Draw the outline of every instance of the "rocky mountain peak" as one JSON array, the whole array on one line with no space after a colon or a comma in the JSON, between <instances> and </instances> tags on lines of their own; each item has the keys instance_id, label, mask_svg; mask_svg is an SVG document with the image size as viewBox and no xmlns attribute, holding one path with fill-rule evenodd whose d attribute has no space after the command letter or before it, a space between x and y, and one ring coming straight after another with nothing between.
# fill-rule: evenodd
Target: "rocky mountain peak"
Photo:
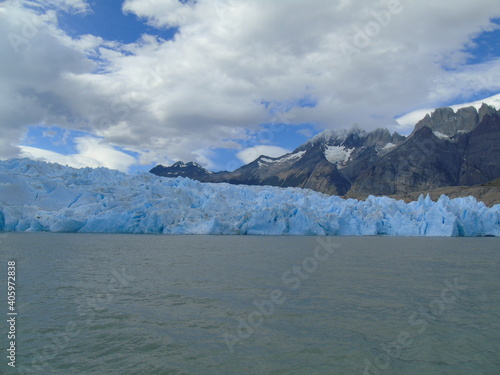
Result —
<instances>
[{"instance_id":1,"label":"rocky mountain peak","mask_svg":"<svg viewBox=\"0 0 500 375\"><path fill-rule=\"evenodd\" d=\"M341 142L346 138L349 132L347 129L336 129L334 130L330 129L326 129L313 137L305 144L315 144L319 142L324 143L332 143L336 141Z\"/></svg>"},{"instance_id":2,"label":"rocky mountain peak","mask_svg":"<svg viewBox=\"0 0 500 375\"><path fill-rule=\"evenodd\" d=\"M467 107L461 108L455 112L452 108L448 107L437 108L431 115L427 115L415 125L414 133L423 127L427 127L434 131L441 133L448 136L453 136L460 133L467 133L473 130L479 124L479 114L475 107L471 106Z\"/></svg>"},{"instance_id":3,"label":"rocky mountain peak","mask_svg":"<svg viewBox=\"0 0 500 375\"><path fill-rule=\"evenodd\" d=\"M190 161L190 162L185 163L181 161L178 161L171 165L170 168L195 168L204 169L201 165L195 162Z\"/></svg>"},{"instance_id":4,"label":"rocky mountain peak","mask_svg":"<svg viewBox=\"0 0 500 375\"><path fill-rule=\"evenodd\" d=\"M322 146L322 148L330 146L341 146L348 149L366 146L374 146L383 147L389 143L394 143L395 145L406 138L396 133L392 135L387 129L379 128L368 132L359 128L357 125L353 125L350 129L337 129L333 130L329 129L323 131L315 136L295 150L294 152L302 151L314 147Z\"/></svg>"},{"instance_id":5,"label":"rocky mountain peak","mask_svg":"<svg viewBox=\"0 0 500 375\"><path fill-rule=\"evenodd\" d=\"M180 176L201 179L205 178L208 175L213 173L200 166L198 163L192 162L185 163L181 161L178 161L168 167L161 165L161 164L153 168L150 172L161 176L170 177Z\"/></svg>"},{"instance_id":6,"label":"rocky mountain peak","mask_svg":"<svg viewBox=\"0 0 500 375\"><path fill-rule=\"evenodd\" d=\"M479 118L479 122L483 122L482 121L485 115L491 115L497 113L497 110L493 107L485 103L482 103L482 105L480 108L478 112Z\"/></svg>"},{"instance_id":7,"label":"rocky mountain peak","mask_svg":"<svg viewBox=\"0 0 500 375\"><path fill-rule=\"evenodd\" d=\"M389 143L395 143L391 141L393 141L393 137L389 131L388 129L383 128L380 128L376 129L371 132L367 133L367 145L373 145L379 147L383 147Z\"/></svg>"}]
</instances>

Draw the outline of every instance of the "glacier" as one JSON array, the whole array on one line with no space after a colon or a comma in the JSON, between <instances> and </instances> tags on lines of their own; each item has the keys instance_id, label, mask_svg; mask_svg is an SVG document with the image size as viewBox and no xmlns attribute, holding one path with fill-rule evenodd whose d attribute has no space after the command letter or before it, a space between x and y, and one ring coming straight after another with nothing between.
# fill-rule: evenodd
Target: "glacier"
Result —
<instances>
[{"instance_id":1,"label":"glacier","mask_svg":"<svg viewBox=\"0 0 500 375\"><path fill-rule=\"evenodd\" d=\"M80 169L28 159L11 159L0 163L0 231L46 231L51 232L199 234L296 235L382 235L405 236L500 236L500 205L489 207L472 197L450 199L443 195L435 202L428 196L409 203L388 198L371 196L362 201L326 195L306 189L203 183L185 178L165 178L146 173L131 175L103 168L86 168Z\"/></svg>"}]
</instances>

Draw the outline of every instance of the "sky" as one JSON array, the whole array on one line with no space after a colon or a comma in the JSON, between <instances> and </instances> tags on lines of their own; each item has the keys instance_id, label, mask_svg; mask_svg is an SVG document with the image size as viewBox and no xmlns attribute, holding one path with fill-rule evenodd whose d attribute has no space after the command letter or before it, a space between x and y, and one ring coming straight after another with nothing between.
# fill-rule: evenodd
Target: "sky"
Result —
<instances>
[{"instance_id":1,"label":"sky","mask_svg":"<svg viewBox=\"0 0 500 375\"><path fill-rule=\"evenodd\" d=\"M148 170L157 164L169 165L177 161L194 161L211 170L232 170L262 155L279 156L291 151L324 129L348 128L355 124L366 130L382 127L408 135L418 120L437 107L487 103L500 107L500 2L496 0L444 0L429 2L406 0L89 0L0 0L0 158L27 157L79 167L106 167L132 173Z\"/></svg>"}]
</instances>

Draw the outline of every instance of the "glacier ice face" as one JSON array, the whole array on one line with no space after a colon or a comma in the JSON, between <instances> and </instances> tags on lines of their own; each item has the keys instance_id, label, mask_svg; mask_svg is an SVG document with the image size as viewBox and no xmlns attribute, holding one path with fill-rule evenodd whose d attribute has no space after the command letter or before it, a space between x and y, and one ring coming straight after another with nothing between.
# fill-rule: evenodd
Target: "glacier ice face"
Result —
<instances>
[{"instance_id":1,"label":"glacier ice face","mask_svg":"<svg viewBox=\"0 0 500 375\"><path fill-rule=\"evenodd\" d=\"M472 197L452 199L443 196L436 202L422 196L415 202L407 203L384 197L370 197L365 201L330 196L304 189L203 183L185 178L161 178L148 173L131 175L103 168L76 169L27 159L13 159L0 162L0 230L10 231L93 232L182 234L332 235L465 236L500 236L500 204L489 208Z\"/></svg>"}]
</instances>

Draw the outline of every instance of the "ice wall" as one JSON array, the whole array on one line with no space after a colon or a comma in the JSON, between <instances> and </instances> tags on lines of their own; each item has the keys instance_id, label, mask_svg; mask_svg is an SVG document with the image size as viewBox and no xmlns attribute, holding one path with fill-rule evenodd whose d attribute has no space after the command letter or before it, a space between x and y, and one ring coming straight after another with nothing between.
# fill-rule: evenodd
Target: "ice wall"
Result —
<instances>
[{"instance_id":1,"label":"ice wall","mask_svg":"<svg viewBox=\"0 0 500 375\"><path fill-rule=\"evenodd\" d=\"M304 189L202 183L185 178L161 178L151 174L127 175L117 171L100 168L75 169L59 165L25 159L0 160L0 230L10 231L94 232L186 234L327 235L388 235L411 236L500 236L500 205L489 208L472 197L453 199L443 196L436 202L422 196L417 201L408 204L385 197L369 197L366 201L346 200Z\"/></svg>"}]
</instances>

